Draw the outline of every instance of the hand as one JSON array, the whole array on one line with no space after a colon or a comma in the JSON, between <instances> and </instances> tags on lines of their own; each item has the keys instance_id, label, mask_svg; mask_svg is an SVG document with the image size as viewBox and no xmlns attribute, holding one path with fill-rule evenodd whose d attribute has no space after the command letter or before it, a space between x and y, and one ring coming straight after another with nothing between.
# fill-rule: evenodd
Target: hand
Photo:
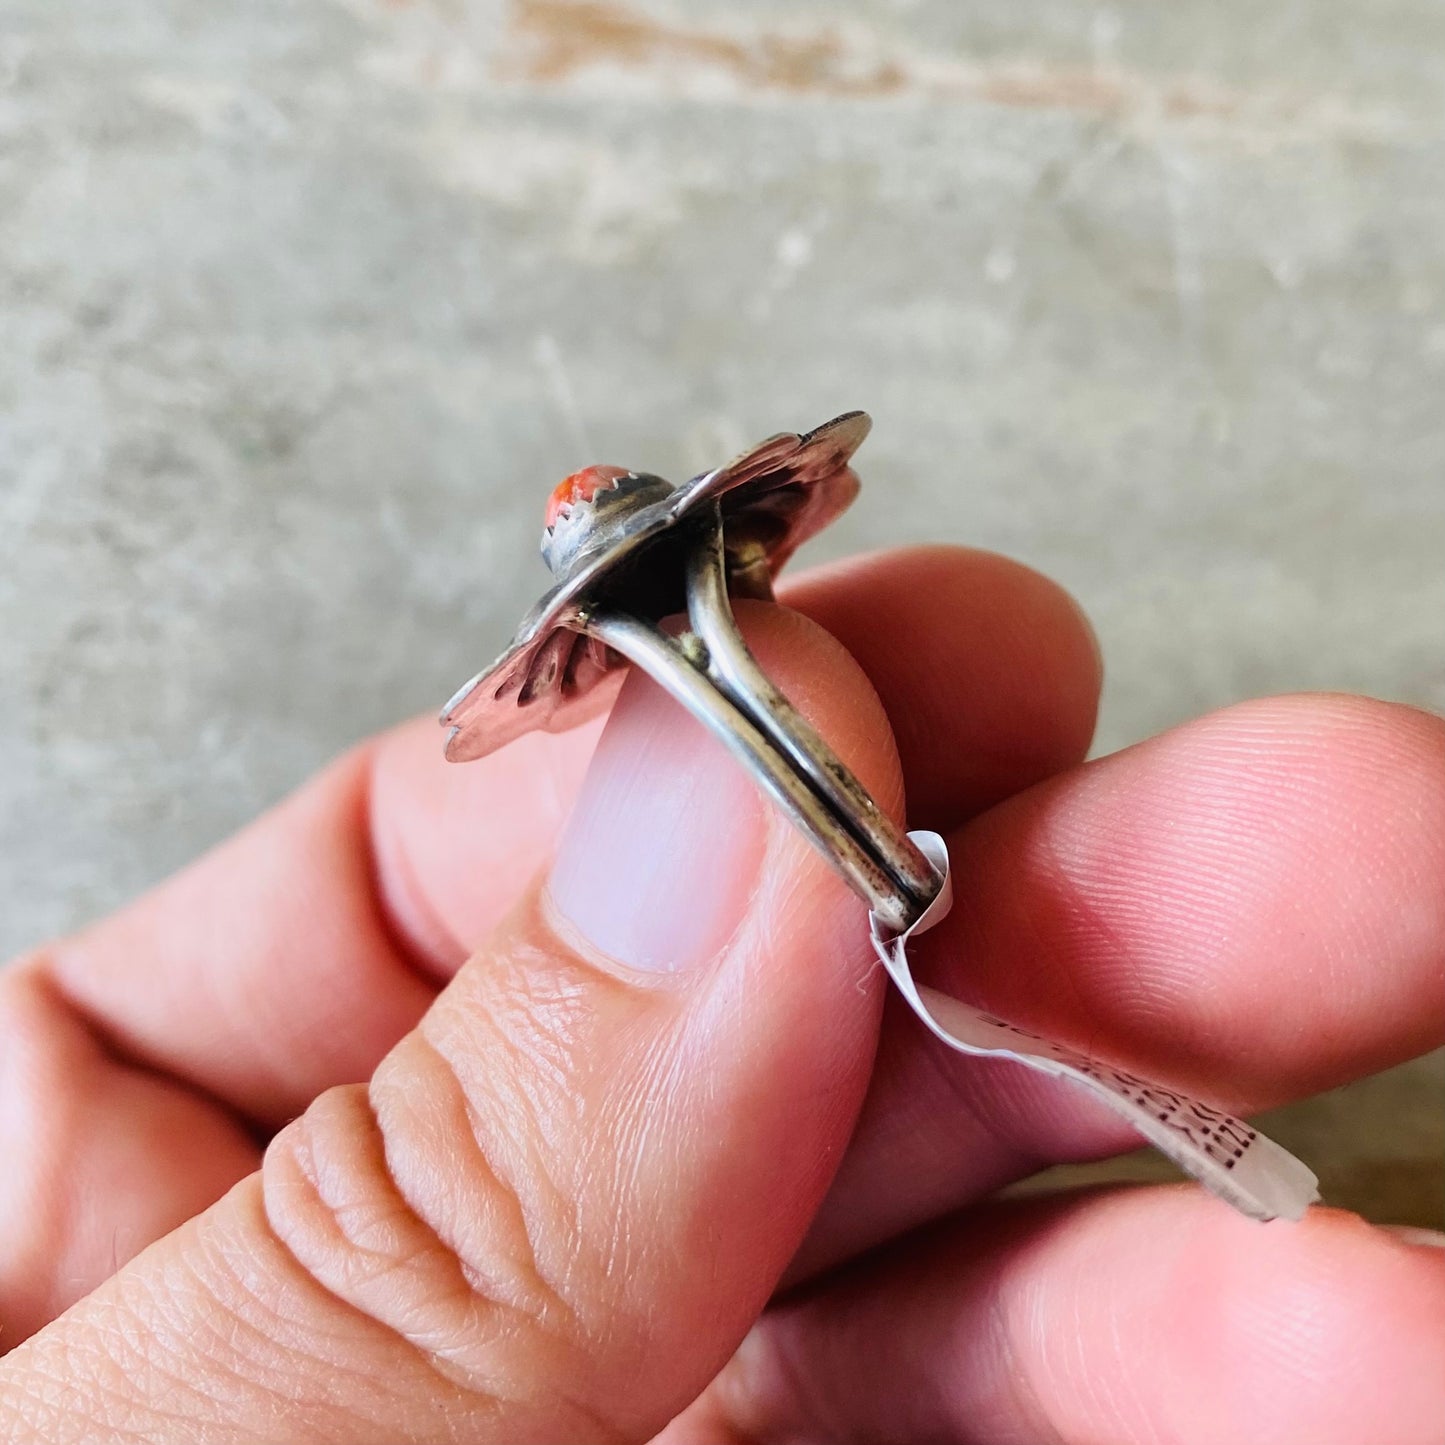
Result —
<instances>
[{"instance_id":1,"label":"hand","mask_svg":"<svg viewBox=\"0 0 1445 1445\"><path fill-rule=\"evenodd\" d=\"M1445 1254L1323 1208L1296 1226L1245 1222L1193 1187L1123 1189L1009 1203L988 1197L1049 1161L1103 1156L1133 1145L1110 1115L1067 1086L946 1052L884 994L859 903L701 731L641 678L629 680L605 733L534 736L479 764L448 768L429 720L360 747L259 823L123 913L0 974L0 1325L0 1436L9 1441L645 1442L802 1441L1437 1442L1445 1437ZM760 659L886 806L949 836L959 903L918 948L921 973L1017 1021L1245 1111L1305 1095L1421 1053L1445 1037L1445 725L1406 708L1328 696L1236 707L1084 767L1100 676L1092 637L1070 600L1039 576L987 554L934 549L876 556L810 575L786 593L795 613L754 604L739 610Z\"/></svg>"}]
</instances>

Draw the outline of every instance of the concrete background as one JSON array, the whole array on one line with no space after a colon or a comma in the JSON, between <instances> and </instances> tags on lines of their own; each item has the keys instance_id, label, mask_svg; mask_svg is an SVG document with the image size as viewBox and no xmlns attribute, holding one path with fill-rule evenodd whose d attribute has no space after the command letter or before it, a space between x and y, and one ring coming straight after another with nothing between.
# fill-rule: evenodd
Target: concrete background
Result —
<instances>
[{"instance_id":1,"label":"concrete background","mask_svg":"<svg viewBox=\"0 0 1445 1445\"><path fill-rule=\"evenodd\" d=\"M759 436L861 405L875 414L863 499L814 554L940 535L1001 549L1058 575L1096 618L1110 668L1099 747L1107 750L1215 705L1262 692L1332 686L1445 708L1445 484L1445 10L1431 0L1180 3L678 0L244 0L0 0L0 953L110 907L224 835L357 736L438 701L500 645L542 578L533 543L541 488L595 454L683 476ZM1331 1195L1386 1217L1445 1223L1439 1057L1279 1117L1274 1127L1325 1166Z\"/></svg>"}]
</instances>

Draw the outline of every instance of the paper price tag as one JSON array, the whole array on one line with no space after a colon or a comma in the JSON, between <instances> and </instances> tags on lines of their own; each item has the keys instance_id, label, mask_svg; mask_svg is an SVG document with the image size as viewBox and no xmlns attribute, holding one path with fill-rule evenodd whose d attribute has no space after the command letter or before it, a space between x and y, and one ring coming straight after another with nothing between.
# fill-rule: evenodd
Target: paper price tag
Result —
<instances>
[{"instance_id":1,"label":"paper price tag","mask_svg":"<svg viewBox=\"0 0 1445 1445\"><path fill-rule=\"evenodd\" d=\"M919 1018L941 1042L967 1055L1006 1059L1080 1085L1130 1123L1147 1140L1197 1180L1240 1211L1256 1219L1298 1219L1318 1197L1316 1176L1298 1159L1242 1121L1208 1105L1035 1035L914 981L907 956L908 940L940 922L952 906L947 847L937 833L915 832L908 835L944 875L944 884L936 899L914 925L901 934L894 934L870 914L870 932L877 957Z\"/></svg>"}]
</instances>

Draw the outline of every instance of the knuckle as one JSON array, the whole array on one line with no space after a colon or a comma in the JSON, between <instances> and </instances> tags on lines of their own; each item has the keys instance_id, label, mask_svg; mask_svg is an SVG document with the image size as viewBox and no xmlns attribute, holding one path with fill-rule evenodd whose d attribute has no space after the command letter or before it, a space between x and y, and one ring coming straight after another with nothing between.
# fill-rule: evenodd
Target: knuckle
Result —
<instances>
[{"instance_id":1,"label":"knuckle","mask_svg":"<svg viewBox=\"0 0 1445 1445\"><path fill-rule=\"evenodd\" d=\"M566 1150L538 1122L554 1093L565 1093L558 1070L546 1066L559 1037L534 1029L526 1041L506 1035L492 1037L485 1084L478 1070L459 1060L457 1039L414 1030L385 1059L370 1084L333 1088L275 1138L263 1164L262 1188L270 1228L304 1271L333 1297L384 1326L433 1373L471 1394L518 1405L545 1388L550 1419L570 1408L596 1435L599 1423L581 1402L569 1406L571 1381L587 1378L588 1338L574 1303L575 1207L548 1169ZM497 1065L498 1049L517 1061L515 1069Z\"/></svg>"},{"instance_id":2,"label":"knuckle","mask_svg":"<svg viewBox=\"0 0 1445 1445\"><path fill-rule=\"evenodd\" d=\"M0 973L0 1151L6 1165L0 1180L0 1232L7 1244L0 1261L0 1298L4 1328L0 1348L7 1348L50 1321L112 1275L135 1254L204 1208L256 1167L256 1143L222 1111L175 1081L128 1063L118 1044L53 982L49 954L32 954Z\"/></svg>"}]
</instances>

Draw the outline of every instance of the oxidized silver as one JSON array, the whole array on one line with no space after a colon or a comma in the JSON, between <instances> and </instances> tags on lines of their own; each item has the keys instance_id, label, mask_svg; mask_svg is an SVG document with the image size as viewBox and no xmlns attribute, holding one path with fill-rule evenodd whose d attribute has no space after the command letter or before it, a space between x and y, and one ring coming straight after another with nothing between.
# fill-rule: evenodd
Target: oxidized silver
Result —
<instances>
[{"instance_id":1,"label":"oxidized silver","mask_svg":"<svg viewBox=\"0 0 1445 1445\"><path fill-rule=\"evenodd\" d=\"M855 498L859 483L848 462L872 425L864 412L849 412L806 434L780 434L676 489L656 475L591 467L562 482L550 501L542 552L556 579L497 662L466 684L443 709L447 757L457 762L482 757L534 728L563 732L609 706L627 663L639 666L723 742L888 926L901 931L920 916L941 885L934 867L760 670L736 626L729 596L772 597L772 579L802 542L834 520ZM691 630L675 638L660 628L661 619L686 611Z\"/></svg>"}]
</instances>

